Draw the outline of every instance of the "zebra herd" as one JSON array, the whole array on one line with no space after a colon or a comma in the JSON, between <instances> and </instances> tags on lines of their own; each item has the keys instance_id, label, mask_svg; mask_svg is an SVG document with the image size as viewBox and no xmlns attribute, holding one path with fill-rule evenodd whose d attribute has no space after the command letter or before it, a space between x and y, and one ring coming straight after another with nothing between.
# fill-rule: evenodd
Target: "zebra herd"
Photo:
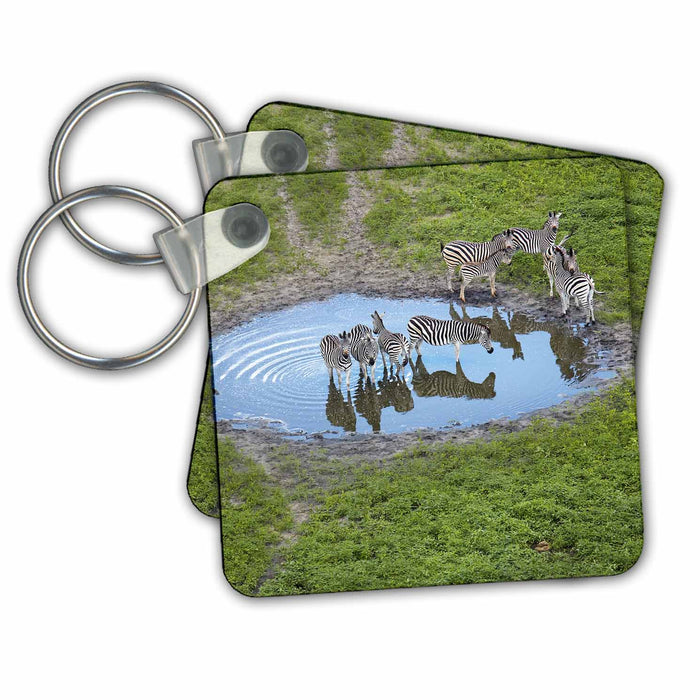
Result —
<instances>
[{"instance_id":1,"label":"zebra herd","mask_svg":"<svg viewBox=\"0 0 700 700\"><path fill-rule=\"evenodd\" d=\"M361 376L369 377L370 367L372 381L375 380L376 359L381 354L384 368L387 369L387 356L389 369L396 368L397 376L409 362L411 350L415 349L417 357L421 357L421 346L423 342L436 346L453 344L458 363L461 344L480 343L490 355L493 351L490 330L486 325L472 321L442 320L423 315L412 317L407 324L410 340L402 332L391 332L385 327L382 314L375 311L371 314L373 329L358 323L349 333L344 331L338 335L325 335L321 341L320 350L331 380L335 371L341 384L341 374L346 374L346 385L350 384L350 372L353 358L359 363Z\"/></svg>"},{"instance_id":2,"label":"zebra herd","mask_svg":"<svg viewBox=\"0 0 700 700\"><path fill-rule=\"evenodd\" d=\"M544 269L549 277L551 298L555 288L562 302L562 314L566 315L572 299L586 313L586 322L595 323L593 304L594 294L604 293L597 290L591 276L581 271L578 265L575 250L562 247L571 234L555 244L561 212L550 212L542 229L509 228L486 242L452 241L446 245L440 244L442 257L447 266L447 287L452 292L452 280L457 269L461 278L460 299L465 302L464 290L474 279L489 278L492 296L496 296L495 275L502 264L510 265L515 251L542 255ZM490 328L482 323L454 319L446 320L420 315L410 318L407 327L409 338L400 332L389 331L384 325L383 316L376 311L371 316L373 327L358 323L349 333L344 331L338 335L327 335L321 340L320 351L332 381L335 370L340 385L343 372L349 387L352 358L358 362L361 376L375 380L375 364L380 353L385 370L389 358L389 367L400 373L409 361L412 349L420 357L423 342L435 346L453 345L458 363L461 345L479 343L489 354L493 352Z\"/></svg>"},{"instance_id":3,"label":"zebra herd","mask_svg":"<svg viewBox=\"0 0 700 700\"><path fill-rule=\"evenodd\" d=\"M551 211L542 229L532 229L515 227L507 229L486 242L453 241L446 245L440 244L442 256L447 266L447 285L449 291L453 291L452 280L457 269L461 278L460 299L465 302L464 289L475 279L484 277L489 278L492 296L496 296L495 277L499 267L504 264L509 265L516 251L542 255L544 268L549 277L551 298L555 287L562 304L562 315L566 315L572 299L586 313L586 322L595 323L593 303L594 295L604 293L595 289L593 278L579 269L574 249L566 250L563 246L570 234L556 244L556 238L562 213Z\"/></svg>"}]
</instances>

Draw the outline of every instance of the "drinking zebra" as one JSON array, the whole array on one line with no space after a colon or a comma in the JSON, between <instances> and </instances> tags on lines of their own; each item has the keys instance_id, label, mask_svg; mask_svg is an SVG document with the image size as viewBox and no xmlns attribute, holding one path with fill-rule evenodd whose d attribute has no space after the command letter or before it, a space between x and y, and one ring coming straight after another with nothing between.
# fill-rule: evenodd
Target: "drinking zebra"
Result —
<instances>
[{"instance_id":1,"label":"drinking zebra","mask_svg":"<svg viewBox=\"0 0 700 700\"><path fill-rule=\"evenodd\" d=\"M410 340L410 348L415 348L417 355L421 355L420 346L424 341L431 345L439 346L453 344L455 348L456 361L459 361L460 348L462 344L480 343L490 355L493 351L490 331L488 327L482 324L470 321L445 320L437 319L428 316L420 315L411 318L408 323L408 328Z\"/></svg>"},{"instance_id":2,"label":"drinking zebra","mask_svg":"<svg viewBox=\"0 0 700 700\"><path fill-rule=\"evenodd\" d=\"M594 281L590 275L579 272L572 273L570 259L567 263L568 255L564 249L554 246L552 255L546 261L553 264L554 283L562 303L562 315L566 315L572 298L576 300L577 304L586 312L586 322L595 323L593 303L594 294L604 294L595 289Z\"/></svg>"},{"instance_id":3,"label":"drinking zebra","mask_svg":"<svg viewBox=\"0 0 700 700\"><path fill-rule=\"evenodd\" d=\"M513 235L507 231L494 235L490 241L482 242L471 242L459 240L450 242L446 245L440 243L442 256L447 266L447 286L449 291L453 291L452 280L456 270L465 264L484 261L498 251L515 249L515 245Z\"/></svg>"},{"instance_id":4,"label":"drinking zebra","mask_svg":"<svg viewBox=\"0 0 700 700\"><path fill-rule=\"evenodd\" d=\"M460 299L465 302L464 292L465 288L475 279L486 277L489 279L492 297L496 297L495 280L495 275L501 264L510 265L512 261L514 251L510 249L498 251L482 262L465 264L460 267L461 286L460 287Z\"/></svg>"},{"instance_id":5,"label":"drinking zebra","mask_svg":"<svg viewBox=\"0 0 700 700\"><path fill-rule=\"evenodd\" d=\"M542 228L537 230L515 227L510 228L506 231L511 232L515 248L524 252L533 254L540 253L545 253L549 247L555 244L556 236L559 226L559 219L563 213L550 211L547 220Z\"/></svg>"},{"instance_id":6,"label":"drinking zebra","mask_svg":"<svg viewBox=\"0 0 700 700\"><path fill-rule=\"evenodd\" d=\"M410 351L408 339L401 333L392 333L385 328L383 320L383 315L374 310L371 316L373 323L373 333L378 336L378 344L385 370L387 366L385 354L389 356L390 366L396 365L397 373L408 363L409 355Z\"/></svg>"},{"instance_id":7,"label":"drinking zebra","mask_svg":"<svg viewBox=\"0 0 700 700\"><path fill-rule=\"evenodd\" d=\"M357 324L350 332L350 351L353 358L359 363L361 376L369 377L368 366L371 367L372 377L372 381L375 381L376 360L379 352L379 346L377 342L373 337L371 329L367 326L362 324Z\"/></svg>"},{"instance_id":8,"label":"drinking zebra","mask_svg":"<svg viewBox=\"0 0 700 700\"><path fill-rule=\"evenodd\" d=\"M350 337L348 333L344 331L338 336L330 335L324 336L320 344L320 349L321 355L328 370L330 380L333 381L333 370L336 370L338 378L338 384L341 385L341 372L346 372L346 383L349 387L352 360L350 356Z\"/></svg>"}]
</instances>

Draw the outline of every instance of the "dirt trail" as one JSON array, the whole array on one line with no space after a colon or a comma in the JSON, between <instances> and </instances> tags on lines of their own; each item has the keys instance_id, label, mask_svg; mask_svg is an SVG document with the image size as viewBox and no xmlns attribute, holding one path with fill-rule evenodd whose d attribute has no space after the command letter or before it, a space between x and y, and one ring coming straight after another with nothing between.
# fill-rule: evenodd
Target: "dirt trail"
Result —
<instances>
[{"instance_id":1,"label":"dirt trail","mask_svg":"<svg viewBox=\"0 0 700 700\"><path fill-rule=\"evenodd\" d=\"M328 148L324 165L324 170L338 170L341 168L337 149L334 128L334 121L335 117L331 114L329 114L329 121L321 128L326 136L326 141Z\"/></svg>"},{"instance_id":2,"label":"dirt trail","mask_svg":"<svg viewBox=\"0 0 700 700\"><path fill-rule=\"evenodd\" d=\"M393 133L393 141L391 147L385 151L383 160L386 167L410 166L415 164L418 160L418 153L417 149L409 140L406 131L406 125L397 121L394 126Z\"/></svg>"}]
</instances>

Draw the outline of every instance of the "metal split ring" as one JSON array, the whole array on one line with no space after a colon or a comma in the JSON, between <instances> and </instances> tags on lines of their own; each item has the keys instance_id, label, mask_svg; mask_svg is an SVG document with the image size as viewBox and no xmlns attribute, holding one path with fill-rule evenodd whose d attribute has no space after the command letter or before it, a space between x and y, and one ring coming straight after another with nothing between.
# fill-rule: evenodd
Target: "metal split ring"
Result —
<instances>
[{"instance_id":1,"label":"metal split ring","mask_svg":"<svg viewBox=\"0 0 700 700\"><path fill-rule=\"evenodd\" d=\"M163 83L147 81L132 81L118 84L105 88L93 94L74 109L59 129L51 150L49 165L49 187L54 204L65 200L61 183L60 170L63 153L67 139L80 120L96 107L116 97L131 94L148 94L162 96L173 100L187 107L203 120L216 140L223 140L226 135L220 123L207 107L194 97L183 91ZM113 262L132 265L147 265L163 263L160 253L132 253L109 247L99 242L82 228L69 211L64 208L60 216L63 223L70 233L84 246L98 255Z\"/></svg>"},{"instance_id":2,"label":"metal split ring","mask_svg":"<svg viewBox=\"0 0 700 700\"><path fill-rule=\"evenodd\" d=\"M159 213L174 227L184 226L184 222L176 212L158 198L139 190L123 186L105 185L83 189L61 199L43 213L32 227L22 247L18 267L18 291L23 310L32 328L45 345L62 357L81 366L96 369L123 369L138 366L158 357L172 347L182 336L194 318L202 295L202 288L197 288L190 292L185 310L172 330L158 342L145 350L128 356L108 358L89 355L73 349L55 337L44 324L38 314L31 297L28 274L33 252L42 233L56 218L66 215L71 207L86 201L108 197L115 197L135 201L145 205ZM112 260L107 254L102 256ZM85 243L88 248L93 248Z\"/></svg>"}]
</instances>

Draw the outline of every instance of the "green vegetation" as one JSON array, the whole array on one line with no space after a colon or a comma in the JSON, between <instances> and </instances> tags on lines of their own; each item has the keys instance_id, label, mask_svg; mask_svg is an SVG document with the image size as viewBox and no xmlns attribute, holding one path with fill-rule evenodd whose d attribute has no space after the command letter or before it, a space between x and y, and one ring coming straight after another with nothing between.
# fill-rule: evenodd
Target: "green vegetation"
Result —
<instances>
[{"instance_id":1,"label":"green vegetation","mask_svg":"<svg viewBox=\"0 0 700 700\"><path fill-rule=\"evenodd\" d=\"M190 497L192 501L203 514L215 517L219 517L219 490L217 468L217 444L214 415L211 366L208 362L201 402L199 419L192 452L187 486Z\"/></svg>"},{"instance_id":2,"label":"green vegetation","mask_svg":"<svg viewBox=\"0 0 700 700\"><path fill-rule=\"evenodd\" d=\"M629 274L632 326L636 334L639 332L646 297L652 258L660 212L660 207L663 189L663 182L656 170L646 164L623 160L617 160L624 182L626 197L626 212L628 239Z\"/></svg>"},{"instance_id":3,"label":"green vegetation","mask_svg":"<svg viewBox=\"0 0 700 700\"><path fill-rule=\"evenodd\" d=\"M243 457L226 441L221 455L222 499L224 506L224 560L226 575L233 586L245 594L274 595L396 587L619 574L630 568L640 555L643 537L634 390L631 378L589 403L573 421L559 424L541 419L518 433L495 434L490 441L460 445L418 446L380 465L367 463L354 466L326 463L324 476L313 485L314 463L287 467L306 474L292 487L289 474L280 475L278 483L252 460ZM294 527L289 503L306 497L313 511L306 521ZM543 540L552 548L541 553L534 548Z\"/></svg>"},{"instance_id":4,"label":"green vegetation","mask_svg":"<svg viewBox=\"0 0 700 700\"><path fill-rule=\"evenodd\" d=\"M342 221L341 212L348 195L347 174L343 172L331 172L320 178L288 178L287 185L293 208L310 239L319 239L325 246L336 240L339 227Z\"/></svg>"},{"instance_id":5,"label":"green vegetation","mask_svg":"<svg viewBox=\"0 0 700 700\"><path fill-rule=\"evenodd\" d=\"M408 124L405 128L409 141L417 149L416 163L438 163L475 162L520 159L565 158L589 155L584 152L525 142L456 131Z\"/></svg>"},{"instance_id":6,"label":"green vegetation","mask_svg":"<svg viewBox=\"0 0 700 700\"><path fill-rule=\"evenodd\" d=\"M219 460L227 467L220 473L222 500L222 542L226 571L241 592L248 593L253 591L273 561L273 546L282 541L283 533L291 528L293 520L283 492L270 484L263 468L237 450L227 438L219 438Z\"/></svg>"},{"instance_id":7,"label":"green vegetation","mask_svg":"<svg viewBox=\"0 0 700 700\"><path fill-rule=\"evenodd\" d=\"M338 113L334 126L334 131L339 162L344 169L372 168L377 167L377 163L381 163L385 152L391 147L393 140L393 122L388 120L365 117L348 113Z\"/></svg>"}]
</instances>

